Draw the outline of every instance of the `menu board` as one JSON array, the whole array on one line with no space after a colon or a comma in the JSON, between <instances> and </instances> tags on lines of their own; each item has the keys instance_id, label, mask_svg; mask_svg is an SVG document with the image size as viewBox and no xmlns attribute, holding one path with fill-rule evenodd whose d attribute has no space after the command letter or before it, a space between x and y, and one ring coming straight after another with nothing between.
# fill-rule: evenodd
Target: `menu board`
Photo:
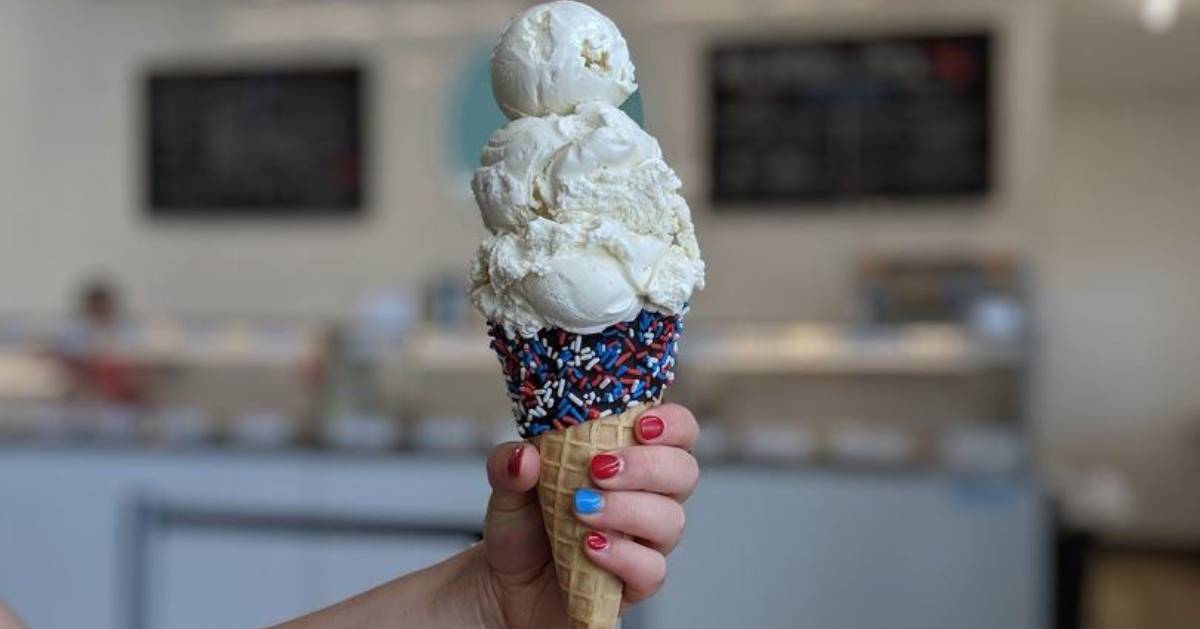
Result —
<instances>
[{"instance_id":1,"label":"menu board","mask_svg":"<svg viewBox=\"0 0 1200 629\"><path fill-rule=\"evenodd\" d=\"M172 70L152 73L146 81L146 162L149 212L156 216L270 217L356 214L363 202L364 136L361 93L363 80L358 67L344 67Z\"/></svg>"},{"instance_id":2,"label":"menu board","mask_svg":"<svg viewBox=\"0 0 1200 629\"><path fill-rule=\"evenodd\" d=\"M835 206L873 200L977 197L988 193L992 180L990 36L977 34L889 37L854 40L722 45L713 50L710 57L712 108L712 196L716 207L744 207L756 204Z\"/></svg>"}]
</instances>

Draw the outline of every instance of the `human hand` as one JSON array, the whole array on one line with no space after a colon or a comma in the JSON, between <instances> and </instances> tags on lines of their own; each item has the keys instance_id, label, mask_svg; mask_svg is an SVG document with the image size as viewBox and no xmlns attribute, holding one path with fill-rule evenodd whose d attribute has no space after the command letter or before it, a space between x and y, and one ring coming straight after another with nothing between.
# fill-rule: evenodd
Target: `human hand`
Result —
<instances>
[{"instance_id":1,"label":"human hand","mask_svg":"<svg viewBox=\"0 0 1200 629\"><path fill-rule=\"evenodd\" d=\"M598 454L591 461L591 474L599 499L586 502L597 507L576 515L589 529L584 550L596 565L616 575L624 584L622 609L651 596L661 587L667 573L665 556L676 546L684 530L685 517L682 505L698 483L699 468L696 460L689 452L698 435L698 425L692 413L682 406L669 404L647 410L635 424L634 433L640 445ZM540 453L532 444L515 442L498 445L488 459L487 472L493 491L486 516L481 560L475 563L485 574L478 581L486 588L485 601L497 626L513 629L565 627L568 623L535 490L540 472Z\"/></svg>"}]
</instances>

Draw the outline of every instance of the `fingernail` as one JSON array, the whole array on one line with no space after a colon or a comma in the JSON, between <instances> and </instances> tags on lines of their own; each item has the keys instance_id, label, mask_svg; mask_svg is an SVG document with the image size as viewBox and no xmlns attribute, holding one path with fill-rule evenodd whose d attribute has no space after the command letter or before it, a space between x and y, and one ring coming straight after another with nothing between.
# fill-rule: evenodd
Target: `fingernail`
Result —
<instances>
[{"instance_id":1,"label":"fingernail","mask_svg":"<svg viewBox=\"0 0 1200 629\"><path fill-rule=\"evenodd\" d=\"M638 429L641 439L645 441L656 439L663 434L665 427L663 420L657 416L651 415L641 417L638 423Z\"/></svg>"},{"instance_id":2,"label":"fingernail","mask_svg":"<svg viewBox=\"0 0 1200 629\"><path fill-rule=\"evenodd\" d=\"M507 463L507 470L510 476L517 477L520 473L522 459L525 448L525 446L520 446L511 453Z\"/></svg>"},{"instance_id":3,"label":"fingernail","mask_svg":"<svg viewBox=\"0 0 1200 629\"><path fill-rule=\"evenodd\" d=\"M608 539L603 534L593 531L589 531L585 537L585 542L588 548L594 551L603 551L608 547L609 543Z\"/></svg>"},{"instance_id":4,"label":"fingernail","mask_svg":"<svg viewBox=\"0 0 1200 629\"><path fill-rule=\"evenodd\" d=\"M604 507L604 499L601 493L588 488L582 488L577 490L574 496L574 506L577 513L583 515L590 515L599 512Z\"/></svg>"},{"instance_id":5,"label":"fingernail","mask_svg":"<svg viewBox=\"0 0 1200 629\"><path fill-rule=\"evenodd\" d=\"M610 479L620 472L622 463L620 458L612 454L605 453L596 455L592 459L590 465L592 476L598 479Z\"/></svg>"}]
</instances>

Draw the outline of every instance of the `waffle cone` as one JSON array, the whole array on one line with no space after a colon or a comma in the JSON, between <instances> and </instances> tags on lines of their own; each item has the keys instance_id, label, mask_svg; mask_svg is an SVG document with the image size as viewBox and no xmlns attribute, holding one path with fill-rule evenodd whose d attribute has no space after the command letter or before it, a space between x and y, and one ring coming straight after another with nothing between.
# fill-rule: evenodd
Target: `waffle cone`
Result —
<instances>
[{"instance_id":1,"label":"waffle cone","mask_svg":"<svg viewBox=\"0 0 1200 629\"><path fill-rule=\"evenodd\" d=\"M573 509L574 493L578 488L595 486L590 480L589 466L592 456L597 453L626 447L635 443L633 423L646 409L642 406L636 406L619 415L586 422L536 437L532 442L539 448L542 460L538 493L547 535L551 545L557 576L564 598L571 628L576 629L613 629L617 621L622 599L623 584L618 578L593 564L585 554L584 537L589 529L576 518Z\"/></svg>"}]
</instances>

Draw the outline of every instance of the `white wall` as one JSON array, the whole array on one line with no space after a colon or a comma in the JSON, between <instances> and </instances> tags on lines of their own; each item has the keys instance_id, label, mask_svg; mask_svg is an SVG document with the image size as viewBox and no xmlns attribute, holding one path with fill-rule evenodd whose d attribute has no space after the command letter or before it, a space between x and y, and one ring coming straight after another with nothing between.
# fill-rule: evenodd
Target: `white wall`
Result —
<instances>
[{"instance_id":1,"label":"white wall","mask_svg":"<svg viewBox=\"0 0 1200 629\"><path fill-rule=\"evenodd\" d=\"M443 265L462 270L479 229L472 213L448 205L441 189L437 107L442 89L435 69L439 59L456 60L458 47L434 40L412 49L399 45L367 47L341 40L304 48L308 53L364 56L377 70L378 119L376 129L378 201L367 221L344 224L240 224L168 225L147 223L142 217L137 152L136 88L145 64L178 59L210 58L219 53L251 58L287 53L287 46L262 46L253 42L255 24L217 3L80 2L24 3L28 17L25 57L0 59L5 77L13 70L26 75L27 100L36 106L23 117L3 121L36 139L27 158L30 173L15 183L22 200L3 200L4 234L34 245L4 250L2 267L14 270L0 289L0 306L38 311L58 310L79 278L98 269L117 276L141 309L183 312L338 313L375 287L412 285L428 270ZM230 44L239 37L251 43Z\"/></svg>"},{"instance_id":2,"label":"white wall","mask_svg":"<svg viewBox=\"0 0 1200 629\"><path fill-rule=\"evenodd\" d=\"M709 288L698 298L695 312L715 311L726 317L844 319L852 317L855 262L860 255L874 252L1001 251L1030 252L1045 218L1044 188L1045 146L1050 116L1050 6L1037 0L1007 2L930 2L878 3L865 10L846 3L828 3L816 9L786 11L802 4L776 2L777 15L765 10L746 22L715 20L652 26L630 33L653 129L689 188L703 250L709 265ZM824 208L798 212L790 208L761 211L727 208L715 213L706 203L708 156L705 50L709 41L725 38L759 38L801 33L818 36L861 32L975 28L992 28L997 36L997 166L998 192L985 201L967 206L944 204L912 208L864 207L847 210Z\"/></svg>"},{"instance_id":3,"label":"white wall","mask_svg":"<svg viewBox=\"0 0 1200 629\"><path fill-rule=\"evenodd\" d=\"M1064 477L1089 469L1112 469L1130 476L1139 514L1126 533L1158 539L1200 540L1200 278L1200 99L1067 97L1066 98L1059 110L1057 153L1051 210L1052 224L1042 262L1044 334L1041 427L1045 458L1057 476Z\"/></svg>"},{"instance_id":4,"label":"white wall","mask_svg":"<svg viewBox=\"0 0 1200 629\"><path fill-rule=\"evenodd\" d=\"M1153 541L1200 542L1200 363L1200 294L1196 271L1200 266L1200 71L1200 15L1194 2L1186 2L1179 22L1167 33L1150 34L1139 23L1136 3L1112 3L1099 8L1090 0L1060 0L1060 22L1055 38L1058 84L1049 226L1039 257L1044 335L1043 366L1037 415L1044 463L1057 481L1102 468L1126 476L1134 491L1134 517L1117 532Z\"/></svg>"},{"instance_id":5,"label":"white wall","mask_svg":"<svg viewBox=\"0 0 1200 629\"><path fill-rule=\"evenodd\" d=\"M33 226L28 209L28 190L24 185L29 145L29 101L27 92L28 48L25 38L27 18L24 5L8 0L0 0L0 200L0 279L0 307L9 307L23 303L32 298L34 292L24 279L25 271L19 268L33 258Z\"/></svg>"},{"instance_id":6,"label":"white wall","mask_svg":"<svg viewBox=\"0 0 1200 629\"><path fill-rule=\"evenodd\" d=\"M119 277L140 309L182 312L341 313L372 289L389 286L412 287L434 270L462 271L481 232L470 201L453 193L441 154L444 126L440 111L452 67L471 43L492 34L513 5L483 2L474 23L447 29L432 11L398 13L371 2L330 14L326 5L279 6L201 2L26 0L25 56L0 58L0 77L25 72L31 113L0 122L0 127L22 127L35 141L28 174L17 185L24 202L3 201L4 230L25 243L0 254L13 274L0 287L0 307L45 311L59 309L80 277L98 268ZM850 315L853 260L860 253L877 250L992 248L1024 250L1042 214L1038 176L1048 109L1047 75L1048 10L1038 1L970 0L947 10L944 3L922 0L868 14L830 3L817 20L807 11L747 10L742 2L710 0L702 5L733 7L744 31L755 37L765 29L842 31L993 25L1002 37L1000 193L978 207L895 213L863 208L847 216L822 213L713 214L706 206L703 63L707 40L729 29L727 24L676 20L676 15L713 15L697 3L601 2L626 26L639 66L651 126L688 185L712 279L694 311L698 318L842 318ZM135 98L141 68L159 59L286 55L300 45L308 54L360 54L377 69L377 202L368 221L348 224L167 225L147 223L140 214ZM430 3L397 3L400 8Z\"/></svg>"}]
</instances>

